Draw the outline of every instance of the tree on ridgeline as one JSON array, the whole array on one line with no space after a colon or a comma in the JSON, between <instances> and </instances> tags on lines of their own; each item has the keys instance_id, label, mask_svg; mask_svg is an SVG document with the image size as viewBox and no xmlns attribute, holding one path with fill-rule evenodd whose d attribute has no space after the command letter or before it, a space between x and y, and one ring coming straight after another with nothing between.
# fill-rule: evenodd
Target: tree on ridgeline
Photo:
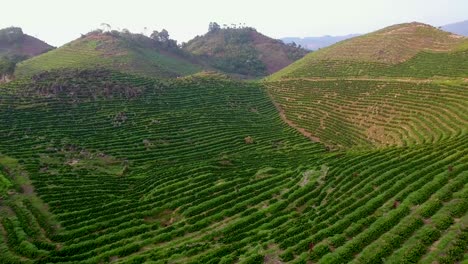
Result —
<instances>
[{"instance_id":1,"label":"tree on ridgeline","mask_svg":"<svg viewBox=\"0 0 468 264\"><path fill-rule=\"evenodd\" d=\"M219 24L215 22L210 22L209 25L209 32L218 32L221 28Z\"/></svg>"},{"instance_id":2,"label":"tree on ridgeline","mask_svg":"<svg viewBox=\"0 0 468 264\"><path fill-rule=\"evenodd\" d=\"M162 29L161 32L159 32L155 30L150 36L150 38L151 38L157 42L157 43L163 47L168 48L177 48L177 41L170 38L169 32L165 29Z\"/></svg>"}]
</instances>

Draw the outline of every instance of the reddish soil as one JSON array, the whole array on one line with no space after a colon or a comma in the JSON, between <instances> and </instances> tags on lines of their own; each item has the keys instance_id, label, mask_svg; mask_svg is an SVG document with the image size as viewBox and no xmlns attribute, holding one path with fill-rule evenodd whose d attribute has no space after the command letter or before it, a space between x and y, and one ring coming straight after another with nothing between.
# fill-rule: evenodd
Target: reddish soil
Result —
<instances>
[{"instance_id":1,"label":"reddish soil","mask_svg":"<svg viewBox=\"0 0 468 264\"><path fill-rule=\"evenodd\" d=\"M21 185L22 190L24 194L28 195L32 195L34 192L34 188L33 186L28 184L23 184L25 185Z\"/></svg>"},{"instance_id":2,"label":"reddish soil","mask_svg":"<svg viewBox=\"0 0 468 264\"><path fill-rule=\"evenodd\" d=\"M251 38L256 49L260 54L260 58L262 62L266 64L267 72L270 74L274 73L287 66L293 62L295 62L288 57L287 49L288 47L281 43L276 40L272 39L257 32L253 31L251 33Z\"/></svg>"}]
</instances>

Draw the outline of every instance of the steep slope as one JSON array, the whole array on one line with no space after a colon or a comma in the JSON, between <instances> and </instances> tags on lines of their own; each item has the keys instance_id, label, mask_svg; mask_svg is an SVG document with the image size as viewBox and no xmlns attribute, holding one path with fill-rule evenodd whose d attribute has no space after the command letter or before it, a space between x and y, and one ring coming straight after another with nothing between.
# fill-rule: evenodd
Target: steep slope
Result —
<instances>
[{"instance_id":1,"label":"steep slope","mask_svg":"<svg viewBox=\"0 0 468 264\"><path fill-rule=\"evenodd\" d=\"M396 25L362 36L347 40L308 55L295 63L273 75L270 79L313 77L334 77L379 76L424 77L443 76L464 77L468 71L468 40L464 37L439 30L431 26L415 22L404 24Z\"/></svg>"},{"instance_id":2,"label":"steep slope","mask_svg":"<svg viewBox=\"0 0 468 264\"><path fill-rule=\"evenodd\" d=\"M321 144L313 143L282 122L264 89L258 83L233 81L219 75L201 74L175 80L161 81L102 69L54 71L0 85L0 169L0 263L281 263L381 263L384 258L387 263L456 263L464 258L468 232L468 137L462 135L437 142L409 147L397 147L361 152L326 152Z\"/></svg>"},{"instance_id":3,"label":"steep slope","mask_svg":"<svg viewBox=\"0 0 468 264\"><path fill-rule=\"evenodd\" d=\"M309 50L318 50L332 45L338 42L348 39L356 37L362 35L360 34L348 34L350 35L338 36L333 36L311 37L306 37L302 38L296 37L289 37L281 38L281 40L287 44L293 43L293 42Z\"/></svg>"},{"instance_id":4,"label":"steep slope","mask_svg":"<svg viewBox=\"0 0 468 264\"><path fill-rule=\"evenodd\" d=\"M254 77L263 76L277 71L285 67L298 59L302 58L308 52L300 48L285 44L281 41L272 39L258 32L252 28L219 28L210 31L206 34L202 36L198 36L184 45L185 50L195 55L200 56L207 60L213 67L226 73L237 74Z\"/></svg>"},{"instance_id":5,"label":"steep slope","mask_svg":"<svg viewBox=\"0 0 468 264\"><path fill-rule=\"evenodd\" d=\"M0 32L0 57L4 56L17 57L23 59L36 56L43 53L55 48L38 39L23 33L22 28L12 27L9 28L1 29Z\"/></svg>"},{"instance_id":6,"label":"steep slope","mask_svg":"<svg viewBox=\"0 0 468 264\"><path fill-rule=\"evenodd\" d=\"M30 76L47 70L68 68L83 69L97 68L100 67L143 75L157 77L171 77L182 76L194 73L200 71L202 68L195 59L182 51L175 45L168 46L166 42L159 42L140 34L134 34L127 32L120 32L114 31L104 33L97 31L92 32L57 49L42 55L20 63L15 73L18 77Z\"/></svg>"},{"instance_id":7,"label":"steep slope","mask_svg":"<svg viewBox=\"0 0 468 264\"><path fill-rule=\"evenodd\" d=\"M442 30L456 34L466 36L468 36L468 20L464 21L446 25L441 27Z\"/></svg>"}]
</instances>

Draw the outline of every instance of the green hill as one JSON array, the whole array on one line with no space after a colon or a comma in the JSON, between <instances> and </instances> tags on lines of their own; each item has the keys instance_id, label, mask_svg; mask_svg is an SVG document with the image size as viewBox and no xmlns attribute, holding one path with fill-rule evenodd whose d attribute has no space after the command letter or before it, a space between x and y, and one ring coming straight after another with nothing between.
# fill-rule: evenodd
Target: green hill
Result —
<instances>
[{"instance_id":1,"label":"green hill","mask_svg":"<svg viewBox=\"0 0 468 264\"><path fill-rule=\"evenodd\" d=\"M307 54L306 50L299 47L284 44L282 41L273 39L266 36L249 27L243 28L223 28L213 27L209 32L202 36L198 36L188 42L184 46L184 50L201 57L206 60L213 67L225 73L236 74L253 77L264 76L271 74L283 68Z\"/></svg>"},{"instance_id":2,"label":"green hill","mask_svg":"<svg viewBox=\"0 0 468 264\"><path fill-rule=\"evenodd\" d=\"M286 68L272 75L270 79L275 80L288 78L343 77L380 77L384 76L397 77L429 78L437 76L464 77L468 72L468 40L464 37L445 32L428 25L413 22L405 24L396 25L365 35L340 42L334 45L310 54Z\"/></svg>"},{"instance_id":3,"label":"green hill","mask_svg":"<svg viewBox=\"0 0 468 264\"><path fill-rule=\"evenodd\" d=\"M115 31L102 33L98 31L94 31L57 49L42 55L23 62L19 64L15 73L19 77L30 76L48 70L69 68L78 69L83 69L104 68L154 77L174 77L188 75L202 70L202 66L193 57L179 49L175 43L168 39L163 42L152 39L140 34L134 34L127 32L121 32Z\"/></svg>"}]
</instances>

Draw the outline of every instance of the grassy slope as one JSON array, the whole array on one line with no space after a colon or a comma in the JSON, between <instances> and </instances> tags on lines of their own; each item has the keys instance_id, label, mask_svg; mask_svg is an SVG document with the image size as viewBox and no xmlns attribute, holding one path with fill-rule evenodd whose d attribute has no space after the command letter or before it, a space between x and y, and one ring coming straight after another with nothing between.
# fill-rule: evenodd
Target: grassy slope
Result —
<instances>
[{"instance_id":1,"label":"grassy slope","mask_svg":"<svg viewBox=\"0 0 468 264\"><path fill-rule=\"evenodd\" d=\"M64 68L76 68L80 69L101 67L155 77L171 77L187 75L200 71L202 67L178 55L168 53L145 47L141 47L124 39L108 35L91 35L84 38L78 39L57 49L42 55L20 63L15 73L19 77L30 76L43 71Z\"/></svg>"},{"instance_id":2,"label":"grassy slope","mask_svg":"<svg viewBox=\"0 0 468 264\"><path fill-rule=\"evenodd\" d=\"M459 135L431 144L366 151L326 153L322 145L310 142L282 122L264 90L258 84L233 82L218 76L181 79L170 83L115 73L108 74L99 76L82 74L71 79L70 89L81 86L105 89L113 86L138 88L143 93L128 99L120 89L111 89L113 97L91 99L90 95L80 98L69 96L67 86L63 90L45 89L57 82L53 79L11 83L1 86L0 111L0 121L0 152L18 162L16 171L1 172L14 180L14 175L29 175L36 192L10 196L0 208L0 261L32 263L35 259L52 263L68 261L95 263L114 261L124 263L169 261L179 263L237 262L246 263L269 261L335 263L377 263L384 258L392 263L445 261L452 262L462 258L468 223L467 136ZM47 211L37 199L36 195L48 204ZM0 165L11 166L5 160L0 158Z\"/></svg>"}]
</instances>

